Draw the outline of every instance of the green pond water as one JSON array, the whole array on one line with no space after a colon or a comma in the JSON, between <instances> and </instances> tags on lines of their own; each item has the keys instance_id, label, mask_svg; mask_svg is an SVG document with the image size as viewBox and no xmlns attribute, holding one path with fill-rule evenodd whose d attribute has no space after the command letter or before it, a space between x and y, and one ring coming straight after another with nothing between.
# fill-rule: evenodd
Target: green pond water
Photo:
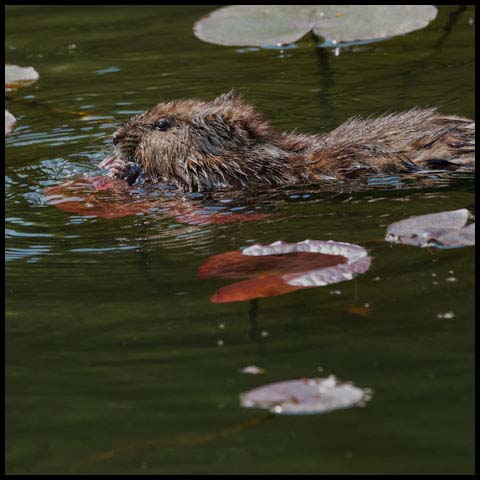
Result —
<instances>
[{"instance_id":1,"label":"green pond water","mask_svg":"<svg viewBox=\"0 0 480 480\"><path fill-rule=\"evenodd\" d=\"M214 7L200 6L22 6L6 8L6 63L35 66L41 77L35 84L6 93L6 106L17 118L17 126L6 139L6 473L113 473L120 474L209 473L474 473L474 247L439 251L384 243L387 224L414 215L464 208L474 212L474 176L470 174L429 175L422 181L383 177L355 189L345 185L257 191L247 197L193 196L184 200L200 208L229 212L253 211L269 215L257 221L189 226L161 210L111 220L67 213L45 203L44 188L82 174L98 175L97 164L111 147L111 134L122 121L156 103L182 97L208 99L234 87L280 128L313 133L331 130L349 117L438 105L446 113L474 117L474 7L440 6L438 16L427 28L384 41L336 49L319 49L308 35L291 49L250 49L209 45L193 37L192 24ZM278 240L295 242L307 239L347 241L366 247L373 258L370 270L352 281L249 302L213 304L208 297L231 280L198 278L198 267L211 255ZM240 408L238 394L268 382L331 375L375 391L367 405L315 416L274 416L265 411ZM238 370L252 364L266 369L263 375L240 374Z\"/></svg>"}]
</instances>

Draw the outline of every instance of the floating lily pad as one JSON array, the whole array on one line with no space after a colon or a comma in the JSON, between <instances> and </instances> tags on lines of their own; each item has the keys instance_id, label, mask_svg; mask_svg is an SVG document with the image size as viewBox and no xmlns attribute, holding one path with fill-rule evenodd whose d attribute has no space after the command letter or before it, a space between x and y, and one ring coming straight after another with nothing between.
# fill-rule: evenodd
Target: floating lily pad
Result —
<instances>
[{"instance_id":1,"label":"floating lily pad","mask_svg":"<svg viewBox=\"0 0 480 480\"><path fill-rule=\"evenodd\" d=\"M16 119L11 113L6 110L5 111L5 135L8 135L13 129L16 123Z\"/></svg>"},{"instance_id":2,"label":"floating lily pad","mask_svg":"<svg viewBox=\"0 0 480 480\"><path fill-rule=\"evenodd\" d=\"M212 12L207 16L196 22L194 26L194 33L200 39L206 42L229 46L263 46L292 43L301 38L312 29L315 7L311 6L277 5L235 5L218 9Z\"/></svg>"},{"instance_id":3,"label":"floating lily pad","mask_svg":"<svg viewBox=\"0 0 480 480\"><path fill-rule=\"evenodd\" d=\"M250 250L246 249L243 251L231 251L211 257L200 267L199 272L200 278L220 277L225 278L248 278L254 276L262 276L283 273L301 272L313 268L323 268L336 265L347 262L347 258L340 255L330 255L315 253L298 251L279 253L264 253L260 255L251 255Z\"/></svg>"},{"instance_id":4,"label":"floating lily pad","mask_svg":"<svg viewBox=\"0 0 480 480\"><path fill-rule=\"evenodd\" d=\"M155 206L155 202L141 197L132 195L130 186L125 181L109 177L84 177L77 180L71 180L45 189L45 201L59 209L71 213L110 219L143 213Z\"/></svg>"},{"instance_id":5,"label":"floating lily pad","mask_svg":"<svg viewBox=\"0 0 480 480\"><path fill-rule=\"evenodd\" d=\"M296 243L275 242L269 245L255 245L240 251L227 252L209 258L199 267L199 276L204 279L213 277L230 278L248 278L246 280L220 288L210 299L214 303L220 303L249 300L256 298L275 296L301 289L322 286L352 279L357 274L364 273L370 267L371 259L364 248L349 243L329 241L307 240Z\"/></svg>"},{"instance_id":6,"label":"floating lily pad","mask_svg":"<svg viewBox=\"0 0 480 480\"><path fill-rule=\"evenodd\" d=\"M354 275L366 272L370 266L371 260L364 248L350 243L332 241L304 240L306 241L290 244L280 241L275 242L268 246L255 245L244 250L242 254L251 256L274 255L280 253L309 252L325 255L338 256L342 256L346 258L347 262L340 262L336 265L328 268L323 268L317 269L314 265L308 270L299 273L293 272L283 276L283 279L290 285L309 287L322 286L347 280L351 280Z\"/></svg>"},{"instance_id":7,"label":"floating lily pad","mask_svg":"<svg viewBox=\"0 0 480 480\"><path fill-rule=\"evenodd\" d=\"M124 180L107 176L98 176L94 177L83 177L79 179L66 181L58 185L45 188L45 199L47 203L66 212L80 215L91 216L109 219L144 213L154 208L162 208L165 214L174 218L179 222L194 225L220 224L258 220L265 217L265 214L247 213L242 214L230 213L209 212L175 200L149 196L147 193L140 194Z\"/></svg>"},{"instance_id":8,"label":"floating lily pad","mask_svg":"<svg viewBox=\"0 0 480 480\"><path fill-rule=\"evenodd\" d=\"M287 415L318 414L363 404L371 398L371 389L361 389L349 383L341 383L332 375L327 378L309 378L273 383L265 385L240 394L240 403L242 407L267 409L273 413Z\"/></svg>"},{"instance_id":9,"label":"floating lily pad","mask_svg":"<svg viewBox=\"0 0 480 480\"><path fill-rule=\"evenodd\" d=\"M226 303L251 300L257 298L263 298L281 295L293 292L306 287L293 286L286 283L281 276L266 276L238 282L218 289L210 298L211 303Z\"/></svg>"},{"instance_id":10,"label":"floating lily pad","mask_svg":"<svg viewBox=\"0 0 480 480\"><path fill-rule=\"evenodd\" d=\"M265 369L262 368L254 365L249 365L251 366L247 366L240 369L240 373L244 374L248 374L257 375L264 374L266 373Z\"/></svg>"},{"instance_id":11,"label":"floating lily pad","mask_svg":"<svg viewBox=\"0 0 480 480\"><path fill-rule=\"evenodd\" d=\"M452 248L475 245L475 223L466 225L470 215L467 209L460 209L458 210L441 212L432 214L411 217L391 224L388 228L385 240L394 243L406 244L423 247Z\"/></svg>"},{"instance_id":12,"label":"floating lily pad","mask_svg":"<svg viewBox=\"0 0 480 480\"><path fill-rule=\"evenodd\" d=\"M431 5L319 5L315 6L299 5L236 5L217 9L194 24L194 33L199 39L211 43L230 46L267 46L288 44L297 41L310 31L330 42L337 43L368 40L389 37L410 32L427 26L437 15L437 9Z\"/></svg>"},{"instance_id":13,"label":"floating lily pad","mask_svg":"<svg viewBox=\"0 0 480 480\"><path fill-rule=\"evenodd\" d=\"M16 88L33 82L38 80L39 76L38 72L32 67L22 67L14 65L5 65L5 84L6 88Z\"/></svg>"},{"instance_id":14,"label":"floating lily pad","mask_svg":"<svg viewBox=\"0 0 480 480\"><path fill-rule=\"evenodd\" d=\"M317 7L313 32L330 42L339 43L385 38L407 33L426 27L437 16L437 9L432 5L325 5Z\"/></svg>"}]
</instances>

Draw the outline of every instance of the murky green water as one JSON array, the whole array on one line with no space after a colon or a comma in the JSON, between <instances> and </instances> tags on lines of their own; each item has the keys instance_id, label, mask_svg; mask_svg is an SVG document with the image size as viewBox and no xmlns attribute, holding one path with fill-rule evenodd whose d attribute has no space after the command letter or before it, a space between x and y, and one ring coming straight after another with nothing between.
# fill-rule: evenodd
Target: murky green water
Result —
<instances>
[{"instance_id":1,"label":"murky green water","mask_svg":"<svg viewBox=\"0 0 480 480\"><path fill-rule=\"evenodd\" d=\"M313 132L329 130L352 115L367 115L419 106L440 105L443 111L474 117L474 13L472 7L441 7L439 16L428 28L386 41L334 51L317 49L308 37L292 49L254 51L204 44L192 35L192 23L212 9L208 7L42 7L7 7L6 59L10 63L35 66L41 77L36 84L7 94L7 107L18 119L17 127L6 140L6 473L472 473L474 468L474 248L432 252L408 246L392 246L382 241L388 224L408 216L466 207L474 210L474 177L466 174L432 178L427 186L392 178L354 191L340 185L329 191L279 189L231 203L237 207L254 208L271 215L262 221L203 226L185 225L159 212L108 220L65 213L44 203L43 188L82 173L94 173L117 123L155 103L180 97L210 98L234 87L281 128ZM301 241L307 238L340 240L360 244L374 257L371 269L354 281L259 300L255 314L250 303L211 304L208 296L229 281L197 279L198 266L209 256L258 242ZM268 382L330 374L376 391L368 406L314 416L273 418L262 411L239 408L238 393ZM254 364L266 368L266 375L241 375L238 369ZM229 205L227 197L190 201L213 207ZM69 112L89 112L87 119ZM452 311L453 318L438 317Z\"/></svg>"}]
</instances>

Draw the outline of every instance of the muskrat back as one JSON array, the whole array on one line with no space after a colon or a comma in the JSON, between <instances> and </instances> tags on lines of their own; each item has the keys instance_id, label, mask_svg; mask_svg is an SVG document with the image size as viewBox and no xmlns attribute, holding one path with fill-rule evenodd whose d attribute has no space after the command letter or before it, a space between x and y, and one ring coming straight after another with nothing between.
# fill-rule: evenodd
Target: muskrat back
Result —
<instances>
[{"instance_id":1,"label":"muskrat back","mask_svg":"<svg viewBox=\"0 0 480 480\"><path fill-rule=\"evenodd\" d=\"M318 135L283 133L271 126L267 120L232 91L209 102L197 100L177 100L160 104L132 118L115 132L112 140L116 151L101 163L101 167L110 169L112 175L125 178L133 182L141 169L150 180L166 182L184 191L200 191L221 188L263 185L281 185L313 183L325 178L346 178L373 173L407 173L427 169L442 169L475 168L475 123L467 118L440 114L433 108L425 109L415 108L405 112L364 119L352 118L331 132Z\"/></svg>"}]
</instances>

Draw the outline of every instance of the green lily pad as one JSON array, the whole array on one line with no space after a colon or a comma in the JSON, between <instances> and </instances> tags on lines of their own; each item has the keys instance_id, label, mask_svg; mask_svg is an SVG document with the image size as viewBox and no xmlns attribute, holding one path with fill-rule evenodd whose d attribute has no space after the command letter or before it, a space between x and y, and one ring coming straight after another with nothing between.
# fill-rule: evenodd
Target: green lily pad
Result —
<instances>
[{"instance_id":1,"label":"green lily pad","mask_svg":"<svg viewBox=\"0 0 480 480\"><path fill-rule=\"evenodd\" d=\"M315 16L315 6L273 5L235 5L218 9L196 22L194 26L194 33L197 37L205 42L228 46L259 46L280 45L292 43L301 38L312 29Z\"/></svg>"},{"instance_id":2,"label":"green lily pad","mask_svg":"<svg viewBox=\"0 0 480 480\"><path fill-rule=\"evenodd\" d=\"M9 111L5 110L5 135L8 135L13 129L15 125L16 121L16 119Z\"/></svg>"},{"instance_id":3,"label":"green lily pad","mask_svg":"<svg viewBox=\"0 0 480 480\"><path fill-rule=\"evenodd\" d=\"M326 41L337 43L360 41L390 37L411 32L425 27L437 16L437 8L431 5L326 5L317 7L313 32L317 35L323 37Z\"/></svg>"},{"instance_id":4,"label":"green lily pad","mask_svg":"<svg viewBox=\"0 0 480 480\"><path fill-rule=\"evenodd\" d=\"M437 9L431 5L319 5L315 6L285 5L236 5L217 9L194 24L194 33L200 39L206 42L229 46L265 46L289 44L300 39L311 30L329 42L336 43L371 40L394 36L423 28L437 16Z\"/></svg>"},{"instance_id":5,"label":"green lily pad","mask_svg":"<svg viewBox=\"0 0 480 480\"><path fill-rule=\"evenodd\" d=\"M5 65L5 86L8 88L16 88L25 84L28 84L38 80L39 76L38 72L32 67L22 67L14 65Z\"/></svg>"}]
</instances>

